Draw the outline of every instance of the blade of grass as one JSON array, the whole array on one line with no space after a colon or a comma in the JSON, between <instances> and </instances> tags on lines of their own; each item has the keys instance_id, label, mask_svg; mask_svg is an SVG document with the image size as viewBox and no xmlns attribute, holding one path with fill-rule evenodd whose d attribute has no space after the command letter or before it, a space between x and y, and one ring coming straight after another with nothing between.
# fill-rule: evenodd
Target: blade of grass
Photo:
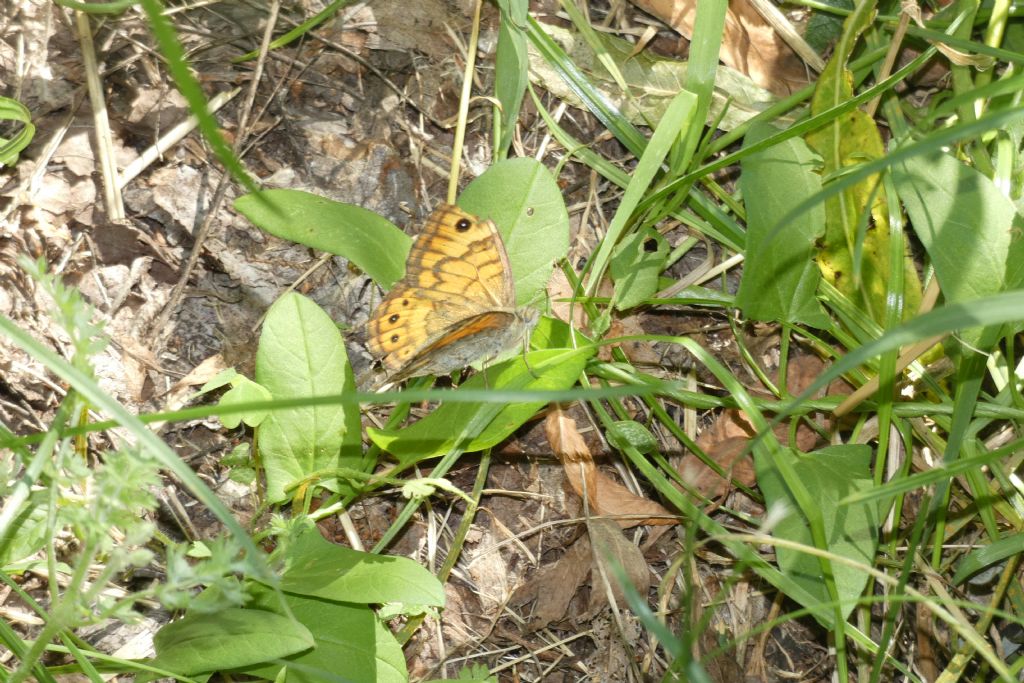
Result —
<instances>
[{"instance_id":1,"label":"blade of grass","mask_svg":"<svg viewBox=\"0 0 1024 683\"><path fill-rule=\"evenodd\" d=\"M220 132L217 120L210 114L205 95L201 87L189 68L182 46L169 20L164 16L162 4L157 0L140 0L160 49L166 61L168 71L198 122L200 130L218 159L235 179L242 184L251 192L256 192L259 188L242 166Z\"/></svg>"},{"instance_id":2,"label":"blade of grass","mask_svg":"<svg viewBox=\"0 0 1024 683\"><path fill-rule=\"evenodd\" d=\"M136 0L114 0L110 2L81 2L77 0L54 0L55 4L74 10L92 14L118 14L123 12L131 7L135 4Z\"/></svg>"},{"instance_id":3,"label":"blade of grass","mask_svg":"<svg viewBox=\"0 0 1024 683\"><path fill-rule=\"evenodd\" d=\"M628 224L641 200L661 168L662 163L681 133L688 129L695 112L695 96L683 90L671 102L640 157L605 236L593 257L592 271L584 291L587 296L594 296L608 266L615 246L625 233Z\"/></svg>"},{"instance_id":4,"label":"blade of grass","mask_svg":"<svg viewBox=\"0 0 1024 683\"><path fill-rule=\"evenodd\" d=\"M268 46L271 51L285 46L302 36L334 16L338 11L356 1L354 0L334 0L328 6L313 16L274 40ZM231 63L241 63L258 57L260 50L256 49L233 59Z\"/></svg>"},{"instance_id":5,"label":"blade of grass","mask_svg":"<svg viewBox=\"0 0 1024 683\"><path fill-rule=\"evenodd\" d=\"M586 76L568 57L562 48L545 33L541 25L531 15L528 19L528 36L538 51L560 74L568 86L587 107L612 133L616 138L637 155L645 142L644 136L618 111L617 107L606 99L599 89L590 84Z\"/></svg>"}]
</instances>

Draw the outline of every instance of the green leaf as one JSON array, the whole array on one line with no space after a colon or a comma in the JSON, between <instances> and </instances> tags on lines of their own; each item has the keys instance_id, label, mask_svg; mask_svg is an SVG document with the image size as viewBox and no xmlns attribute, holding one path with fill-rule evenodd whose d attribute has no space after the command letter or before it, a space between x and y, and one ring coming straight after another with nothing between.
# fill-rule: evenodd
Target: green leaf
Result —
<instances>
[{"instance_id":1,"label":"green leaf","mask_svg":"<svg viewBox=\"0 0 1024 683\"><path fill-rule=\"evenodd\" d=\"M544 402L502 404L452 403L442 404L425 417L409 427L386 430L367 428L371 440L381 448L391 453L405 466L443 454L467 438L471 439L464 449L467 453L477 451L497 445L534 415ZM533 376L521 357L507 361L469 379L462 386L468 389L488 389L499 396L502 389L527 390L563 390L575 385L587 360L596 351L590 345L576 349L550 349L528 353L530 367L537 377ZM484 422L485 427L475 434L464 433L484 413L493 413L493 418Z\"/></svg>"},{"instance_id":2,"label":"green leaf","mask_svg":"<svg viewBox=\"0 0 1024 683\"><path fill-rule=\"evenodd\" d=\"M1012 533L1007 536L982 547L971 551L958 563L956 572L952 580L953 585L958 585L973 575L988 567L1001 562L1024 551L1024 534L1018 533Z\"/></svg>"},{"instance_id":3,"label":"green leaf","mask_svg":"<svg viewBox=\"0 0 1024 683\"><path fill-rule=\"evenodd\" d=\"M648 227L627 236L617 246L611 258L609 271L615 284L613 303L615 310L626 310L642 303L656 294L659 287L659 277L665 268L670 252L667 242L662 235L652 228Z\"/></svg>"},{"instance_id":4,"label":"green leaf","mask_svg":"<svg viewBox=\"0 0 1024 683\"><path fill-rule=\"evenodd\" d=\"M988 177L948 155L939 153L909 159L893 167L893 179L906 208L915 232L929 255L944 296L949 303L968 301L1024 286L1024 224L1013 203ZM968 343L977 342L982 332L975 330L963 335Z\"/></svg>"},{"instance_id":5,"label":"green leaf","mask_svg":"<svg viewBox=\"0 0 1024 683\"><path fill-rule=\"evenodd\" d=\"M179 620L166 625L154 636L154 645L157 655L149 664L186 675L240 668L271 659L285 657L314 647L314 637L307 628L295 620L265 610L228 608L209 614L190 614Z\"/></svg>"},{"instance_id":6,"label":"green leaf","mask_svg":"<svg viewBox=\"0 0 1024 683\"><path fill-rule=\"evenodd\" d=\"M820 328L828 326L829 321L815 295L821 275L814 261L815 241L822 231L825 220L825 210L819 203L786 224L782 230L774 230L781 219L804 200L821 190L821 181L816 169L816 157L802 140L794 138L743 158L740 186L747 210L747 224L745 262L736 303L742 310L745 317L756 320L801 323ZM771 125L763 124L752 127L744 140L747 147L777 132Z\"/></svg>"},{"instance_id":7,"label":"green leaf","mask_svg":"<svg viewBox=\"0 0 1024 683\"><path fill-rule=\"evenodd\" d=\"M461 683L498 683L498 677L491 675L487 666L480 664L473 664L462 667L458 672L455 679L433 679L423 683L444 683L452 681L458 681Z\"/></svg>"},{"instance_id":8,"label":"green leaf","mask_svg":"<svg viewBox=\"0 0 1024 683\"><path fill-rule=\"evenodd\" d=\"M194 394L192 398L200 396L225 386L231 384L234 379L240 375L235 368L228 367L221 371L214 377L203 384L199 391Z\"/></svg>"},{"instance_id":9,"label":"green leaf","mask_svg":"<svg viewBox=\"0 0 1024 683\"><path fill-rule=\"evenodd\" d=\"M91 14L119 14L124 12L137 2L137 0L114 0L110 2L104 2L69 0L54 0L55 4L75 10L85 12Z\"/></svg>"},{"instance_id":10,"label":"green leaf","mask_svg":"<svg viewBox=\"0 0 1024 683\"><path fill-rule=\"evenodd\" d=\"M878 504L874 502L838 506L838 501L849 495L869 489L873 486L870 470L871 448L863 445L843 445L824 448L809 454L797 453L789 449L781 449L778 453L779 458L788 458L822 517L829 547L822 549L842 557L871 566L876 548L879 521ZM812 609L827 623L832 619L833 609L820 607L821 603L830 602L831 598L822 576L820 558L791 548L777 547L778 566L785 575L804 588L814 600L798 600L802 606ZM760 466L765 462L756 460L758 484L765 496L768 509L781 505L790 513L775 527L774 536L813 547L811 531L796 502L775 469ZM839 562L831 562L844 616L848 616L867 583L868 573Z\"/></svg>"},{"instance_id":11,"label":"green leaf","mask_svg":"<svg viewBox=\"0 0 1024 683\"><path fill-rule=\"evenodd\" d=\"M495 222L502 236L511 264L515 284L517 305L535 304L538 295L545 290L555 262L567 255L569 243L569 221L562 194L553 176L541 163L529 158L518 158L496 163L468 185L459 197L458 205L472 213Z\"/></svg>"},{"instance_id":12,"label":"green leaf","mask_svg":"<svg viewBox=\"0 0 1024 683\"><path fill-rule=\"evenodd\" d=\"M357 604L378 604L396 602L411 605L442 607L445 601L444 588L433 574L409 558L365 553L327 542L314 526L294 540L287 550L287 567L281 581L281 590L301 595Z\"/></svg>"},{"instance_id":13,"label":"green leaf","mask_svg":"<svg viewBox=\"0 0 1024 683\"><path fill-rule=\"evenodd\" d=\"M218 407L227 407L252 402L269 401L273 398L270 392L263 386L241 375L236 374L230 381L232 388L223 395L218 403ZM219 416L224 426L230 429L234 429L242 422L251 427L255 427L261 424L268 414L267 410L230 413Z\"/></svg>"},{"instance_id":14,"label":"green leaf","mask_svg":"<svg viewBox=\"0 0 1024 683\"><path fill-rule=\"evenodd\" d=\"M843 22L843 17L824 11L814 11L807 22L804 32L804 37L809 45L819 54L825 53L840 35ZM823 4L850 11L853 7L853 0L822 0Z\"/></svg>"},{"instance_id":15,"label":"green leaf","mask_svg":"<svg viewBox=\"0 0 1024 683\"><path fill-rule=\"evenodd\" d=\"M31 121L31 113L21 102L7 97L0 97L0 121L16 121L22 124L21 128L15 136L9 140L0 136L0 167L5 165L12 166L17 162L20 152L28 146L33 138L36 130Z\"/></svg>"},{"instance_id":16,"label":"green leaf","mask_svg":"<svg viewBox=\"0 0 1024 683\"><path fill-rule=\"evenodd\" d=\"M412 243L411 238L385 218L362 207L337 202L303 191L279 189L241 196L235 201L234 208L244 215L256 225L270 234L329 253L345 257L362 270L383 288L388 289L403 276L406 258Z\"/></svg>"},{"instance_id":17,"label":"green leaf","mask_svg":"<svg viewBox=\"0 0 1024 683\"><path fill-rule=\"evenodd\" d=\"M343 466L362 472L372 471L376 464L373 451L363 448L362 421L362 415L356 405L349 409L344 411L344 422L339 463ZM351 364L347 362L347 355L344 367L344 382L342 391L343 395L354 395L358 390L354 374ZM336 488L339 493L346 495L354 493L358 487L355 482L347 478L339 478Z\"/></svg>"},{"instance_id":18,"label":"green leaf","mask_svg":"<svg viewBox=\"0 0 1024 683\"><path fill-rule=\"evenodd\" d=\"M611 445L617 449L622 450L627 447L631 447L642 453L650 453L658 449L658 441L646 426L633 420L623 420L612 423L606 433L606 437Z\"/></svg>"},{"instance_id":19,"label":"green leaf","mask_svg":"<svg viewBox=\"0 0 1024 683\"><path fill-rule=\"evenodd\" d=\"M408 683L408 674L403 653L395 638L368 606L300 596L285 592L283 599L289 611L299 623L305 625L313 634L315 649L289 658L286 675L288 683ZM278 595L265 588L255 590L256 604L263 609L280 613L283 609ZM284 667L275 663L263 667L247 669L245 673L273 680Z\"/></svg>"},{"instance_id":20,"label":"green leaf","mask_svg":"<svg viewBox=\"0 0 1024 683\"><path fill-rule=\"evenodd\" d=\"M281 297L270 309L263 327L256 358L256 379L276 399L286 399L343 394L346 388L347 356L341 336L333 321L314 303L294 292ZM280 502L286 498L285 487L320 470L355 465L341 462L340 451L346 426L344 406L335 404L273 410L259 427L258 442L267 477L267 497L270 502Z\"/></svg>"},{"instance_id":21,"label":"green leaf","mask_svg":"<svg viewBox=\"0 0 1024 683\"><path fill-rule=\"evenodd\" d=\"M533 302L546 285L554 262L567 254L569 233L568 215L557 183L545 167L534 159L520 158L497 163L467 186L458 203L469 212L495 221L501 233L511 262L518 303L522 305ZM270 190L238 198L234 207L259 227L279 237L347 258L363 270L383 288L388 289L403 276L412 239L384 218L361 207L340 203L305 192L290 190Z\"/></svg>"}]
</instances>

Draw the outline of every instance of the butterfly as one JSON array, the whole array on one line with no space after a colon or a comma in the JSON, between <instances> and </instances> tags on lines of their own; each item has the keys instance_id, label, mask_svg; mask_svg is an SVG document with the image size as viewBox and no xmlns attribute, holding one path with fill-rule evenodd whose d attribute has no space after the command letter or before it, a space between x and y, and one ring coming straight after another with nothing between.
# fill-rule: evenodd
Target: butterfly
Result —
<instances>
[{"instance_id":1,"label":"butterfly","mask_svg":"<svg viewBox=\"0 0 1024 683\"><path fill-rule=\"evenodd\" d=\"M372 315L367 326L367 343L370 353L380 361L389 381L393 382L424 375L444 375L463 368L478 359L494 357L523 339L536 321L536 312L531 309L517 309L511 266L501 235L492 221L481 219L453 205L441 204L429 217L409 253L405 275L390 291Z\"/></svg>"}]
</instances>

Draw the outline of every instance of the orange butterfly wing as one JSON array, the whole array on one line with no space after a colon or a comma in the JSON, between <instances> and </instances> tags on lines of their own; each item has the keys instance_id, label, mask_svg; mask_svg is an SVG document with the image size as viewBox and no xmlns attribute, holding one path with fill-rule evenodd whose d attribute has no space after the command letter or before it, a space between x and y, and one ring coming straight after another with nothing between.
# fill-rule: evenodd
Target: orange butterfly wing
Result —
<instances>
[{"instance_id":1,"label":"orange butterfly wing","mask_svg":"<svg viewBox=\"0 0 1024 683\"><path fill-rule=\"evenodd\" d=\"M506 347L510 334L521 333L521 318L515 309L515 296L510 264L501 238L493 222L480 219L452 205L441 205L432 213L411 249L403 279L395 285L374 313L368 324L368 348L378 359L393 380L427 374L443 374L464 367L478 357L495 353Z\"/></svg>"}]
</instances>

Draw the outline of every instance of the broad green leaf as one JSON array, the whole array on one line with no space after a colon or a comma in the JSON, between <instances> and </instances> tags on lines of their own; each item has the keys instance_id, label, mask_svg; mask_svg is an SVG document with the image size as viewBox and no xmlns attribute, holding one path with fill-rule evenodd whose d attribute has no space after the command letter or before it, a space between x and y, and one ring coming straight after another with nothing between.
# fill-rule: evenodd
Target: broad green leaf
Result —
<instances>
[{"instance_id":1,"label":"broad green leaf","mask_svg":"<svg viewBox=\"0 0 1024 683\"><path fill-rule=\"evenodd\" d=\"M443 607L445 600L444 589L435 576L410 558L375 554L358 551L326 541L315 527L296 538L288 548L286 560L287 566L280 584L282 590L300 595L356 604L380 604L394 602L410 605Z\"/></svg>"},{"instance_id":2,"label":"broad green leaf","mask_svg":"<svg viewBox=\"0 0 1024 683\"><path fill-rule=\"evenodd\" d=\"M260 339L256 360L256 379L277 400L342 394L346 390L347 356L341 336L333 321L313 302L295 293L290 293L281 297L269 310ZM285 487L320 470L333 469L342 466L357 467L358 463L342 461L340 451L346 426L344 406L337 404L273 410L261 425L257 440L267 476L267 497L270 502L280 502L286 498Z\"/></svg>"},{"instance_id":3,"label":"broad green leaf","mask_svg":"<svg viewBox=\"0 0 1024 683\"><path fill-rule=\"evenodd\" d=\"M545 288L553 263L567 254L569 233L568 216L557 183L546 168L534 160L523 158L497 163L467 186L459 201L460 206L473 213L495 221L502 235L511 262L520 306L529 303ZM403 277L412 238L379 215L357 206L335 202L309 193L291 190L269 190L239 198L234 206L256 225L276 236L347 258L362 269L385 290Z\"/></svg>"},{"instance_id":4,"label":"broad green leaf","mask_svg":"<svg viewBox=\"0 0 1024 683\"><path fill-rule=\"evenodd\" d=\"M385 218L373 212L358 206L336 202L310 193L296 190L279 189L241 196L235 201L234 207L256 225L270 234L329 253L345 257L361 269L383 288L388 289L404 275L405 261L412 243L411 238Z\"/></svg>"},{"instance_id":5,"label":"broad green leaf","mask_svg":"<svg viewBox=\"0 0 1024 683\"><path fill-rule=\"evenodd\" d=\"M287 679L288 683L408 683L408 674L403 653L395 638L368 606L300 596L285 592L284 601L289 611L299 623L305 625L313 635L316 648L288 658ZM256 591L256 605L265 610L276 612L282 611L278 596L268 589L262 588ZM244 673L273 680L283 668L277 663L249 669Z\"/></svg>"},{"instance_id":6,"label":"broad green leaf","mask_svg":"<svg viewBox=\"0 0 1024 683\"><path fill-rule=\"evenodd\" d=\"M372 471L376 464L371 450L363 448L362 421L362 414L356 406L344 411L344 422L339 464L363 472ZM346 355L346 361L344 365L344 380L342 392L345 396L357 393L358 389L356 385L355 375ZM354 493L357 487L354 482L346 478L338 478L336 488L339 493L346 494Z\"/></svg>"},{"instance_id":7,"label":"broad green leaf","mask_svg":"<svg viewBox=\"0 0 1024 683\"><path fill-rule=\"evenodd\" d=\"M637 306L657 293L659 286L659 277L665 268L670 252L668 244L662 235L652 228L646 228L625 237L617 246L611 258L609 272L615 284L613 299L614 308L621 311Z\"/></svg>"},{"instance_id":8,"label":"broad green leaf","mask_svg":"<svg viewBox=\"0 0 1024 683\"><path fill-rule=\"evenodd\" d=\"M1024 224L1013 203L986 176L945 153L911 158L893 167L893 179L910 218L914 230L929 255L944 296L949 303L969 301L1024 286ZM964 336L968 343L977 341L981 332L976 330Z\"/></svg>"},{"instance_id":9,"label":"broad green leaf","mask_svg":"<svg viewBox=\"0 0 1024 683\"><path fill-rule=\"evenodd\" d=\"M569 226L568 215L561 192L553 176L541 163L529 158L518 158L496 163L468 185L459 197L459 206L483 218L493 220L501 232L512 267L518 305L536 304L538 296L545 290L555 262L567 255L569 243Z\"/></svg>"},{"instance_id":10,"label":"broad green leaf","mask_svg":"<svg viewBox=\"0 0 1024 683\"><path fill-rule=\"evenodd\" d=\"M568 55L572 62L600 91L603 97L635 124L644 125L660 120L672 99L682 90L686 89L688 64L683 61L653 56L646 51L634 54L636 45L606 34L602 36L606 54L613 59L630 89L632 97L626 95L609 72L600 62L594 50L579 35L553 24L544 24L544 30ZM715 78L715 84L707 124L717 123L722 130L731 130L761 112L774 102L774 96L751 81L749 77L727 66L719 66ZM530 55L530 71L534 80L559 98L577 107L583 106L578 94L532 45Z\"/></svg>"},{"instance_id":11,"label":"broad green leaf","mask_svg":"<svg viewBox=\"0 0 1024 683\"><path fill-rule=\"evenodd\" d=\"M194 394L191 398L195 398L230 384L234 379L240 375L235 368L229 367L221 371L214 377L203 384L199 391Z\"/></svg>"},{"instance_id":12,"label":"broad green leaf","mask_svg":"<svg viewBox=\"0 0 1024 683\"><path fill-rule=\"evenodd\" d=\"M473 435L464 452L479 451L500 443L536 413L545 403L544 402L499 404L451 403L442 404L425 417L409 427L386 430L368 428L368 434L373 442L396 457L405 466L446 453L463 438L463 430L483 412L492 412L494 416L478 434ZM525 390L560 390L569 388L577 382L587 360L595 351L593 347L583 346L578 349L550 349L528 353L529 365L536 377L527 368L522 357L514 358L474 376L461 386L471 389L488 389L499 396L502 389Z\"/></svg>"},{"instance_id":13,"label":"broad green leaf","mask_svg":"<svg viewBox=\"0 0 1024 683\"><path fill-rule=\"evenodd\" d=\"M879 520L878 505L875 501L840 506L837 502L849 495L869 489L873 486L870 470L871 448L863 445L844 445L824 448L809 454L797 453L789 449L781 449L777 456L788 459L822 516L829 546L822 549L842 557L871 566L876 548ZM775 527L774 536L805 545L814 547L810 529L797 504L775 469L761 466L763 462L756 459L758 484L764 494L768 508L783 505L789 514ZM821 565L818 557L780 546L777 550L778 565L781 571L815 598L813 602L799 601L804 607L812 609L832 600L821 573ZM848 616L866 585L869 576L865 571L834 561L832 567L844 616ZM833 615L832 608L820 608L814 612L828 623Z\"/></svg>"},{"instance_id":14,"label":"broad green leaf","mask_svg":"<svg viewBox=\"0 0 1024 683\"><path fill-rule=\"evenodd\" d=\"M315 646L313 636L305 626L293 619L260 609L227 608L214 613L204 614L190 614L161 628L154 638L154 645L157 655L149 664L185 675L234 669L291 655Z\"/></svg>"},{"instance_id":15,"label":"broad green leaf","mask_svg":"<svg viewBox=\"0 0 1024 683\"><path fill-rule=\"evenodd\" d=\"M821 180L816 170L816 158L803 141L795 138L743 158L740 184L747 211L747 224L745 262L736 303L742 310L745 317L756 320L801 323L820 328L826 327L829 321L816 297L820 273L814 261L814 242L824 230L825 210L819 203L778 230L779 221L803 201L821 190ZM777 132L773 126L762 124L751 128L745 139L745 145L751 145Z\"/></svg>"}]
</instances>

